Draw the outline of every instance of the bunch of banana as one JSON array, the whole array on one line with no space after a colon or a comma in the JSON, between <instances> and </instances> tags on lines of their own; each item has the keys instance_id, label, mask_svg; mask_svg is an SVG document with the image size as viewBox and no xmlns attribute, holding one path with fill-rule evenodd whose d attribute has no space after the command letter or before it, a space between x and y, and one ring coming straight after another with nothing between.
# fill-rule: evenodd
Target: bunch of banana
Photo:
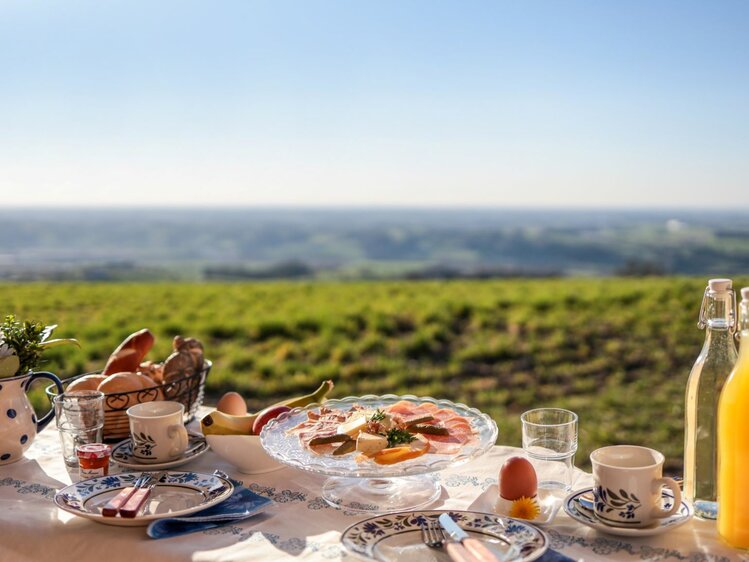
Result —
<instances>
[{"instance_id":1,"label":"bunch of banana","mask_svg":"<svg viewBox=\"0 0 749 562\"><path fill-rule=\"evenodd\" d=\"M205 416L201 421L201 428L204 435L253 435L253 425L260 414L273 408L286 406L291 409L306 406L310 404L322 402L327 394L332 390L334 385L331 379L323 382L317 390L309 394L285 400L272 405L259 412L242 415L232 415L216 410Z\"/></svg>"}]
</instances>

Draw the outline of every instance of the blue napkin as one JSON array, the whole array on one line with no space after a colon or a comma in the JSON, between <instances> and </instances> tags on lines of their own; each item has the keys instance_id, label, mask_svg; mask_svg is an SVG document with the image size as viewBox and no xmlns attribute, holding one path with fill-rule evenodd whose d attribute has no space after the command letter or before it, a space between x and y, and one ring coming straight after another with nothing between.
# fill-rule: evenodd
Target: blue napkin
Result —
<instances>
[{"instance_id":1,"label":"blue napkin","mask_svg":"<svg viewBox=\"0 0 749 562\"><path fill-rule=\"evenodd\" d=\"M173 517L156 520L149 525L147 531L148 536L155 539L173 537L189 533L215 528L228 523L241 521L261 512L274 502L268 498L258 495L234 481L235 488L231 496L221 503L191 515L183 517Z\"/></svg>"},{"instance_id":2,"label":"blue napkin","mask_svg":"<svg viewBox=\"0 0 749 562\"><path fill-rule=\"evenodd\" d=\"M549 549L544 554L544 555L537 559L537 562L574 562L576 561L556 551Z\"/></svg>"}]
</instances>

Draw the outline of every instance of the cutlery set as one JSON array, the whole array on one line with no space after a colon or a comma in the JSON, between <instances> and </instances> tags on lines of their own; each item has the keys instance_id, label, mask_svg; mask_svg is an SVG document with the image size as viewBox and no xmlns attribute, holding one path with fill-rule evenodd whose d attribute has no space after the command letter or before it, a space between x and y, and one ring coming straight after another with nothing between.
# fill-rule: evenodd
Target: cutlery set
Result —
<instances>
[{"instance_id":1,"label":"cutlery set","mask_svg":"<svg viewBox=\"0 0 749 562\"><path fill-rule=\"evenodd\" d=\"M456 562L504 562L510 556L515 556L514 548L503 557L499 558L486 547L483 542L470 536L456 523L448 513L442 513L437 520L430 520L421 528L422 540L425 545L431 548L444 548L452 560Z\"/></svg>"},{"instance_id":2,"label":"cutlery set","mask_svg":"<svg viewBox=\"0 0 749 562\"><path fill-rule=\"evenodd\" d=\"M133 485L123 489L103 507L101 512L104 517L116 517L119 512L120 517L129 518L135 518L144 507L152 491L163 479L167 474L166 470L155 474L144 472L134 481Z\"/></svg>"}]
</instances>

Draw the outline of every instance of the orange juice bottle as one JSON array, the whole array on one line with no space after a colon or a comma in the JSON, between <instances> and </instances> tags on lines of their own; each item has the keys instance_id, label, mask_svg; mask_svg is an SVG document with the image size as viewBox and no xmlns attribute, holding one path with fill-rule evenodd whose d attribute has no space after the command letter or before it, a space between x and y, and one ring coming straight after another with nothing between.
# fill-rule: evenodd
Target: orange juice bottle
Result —
<instances>
[{"instance_id":1,"label":"orange juice bottle","mask_svg":"<svg viewBox=\"0 0 749 562\"><path fill-rule=\"evenodd\" d=\"M741 290L740 322L741 340L738 360L723 388L719 398L718 417L718 531L721 537L732 546L739 548L749 548L749 286Z\"/></svg>"}]
</instances>

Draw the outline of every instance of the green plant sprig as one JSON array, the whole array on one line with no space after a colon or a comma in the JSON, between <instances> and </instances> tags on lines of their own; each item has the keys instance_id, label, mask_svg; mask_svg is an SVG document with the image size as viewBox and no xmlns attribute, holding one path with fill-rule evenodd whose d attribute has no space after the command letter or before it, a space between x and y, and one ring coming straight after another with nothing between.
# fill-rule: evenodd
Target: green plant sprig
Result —
<instances>
[{"instance_id":1,"label":"green plant sprig","mask_svg":"<svg viewBox=\"0 0 749 562\"><path fill-rule=\"evenodd\" d=\"M57 326L53 325L47 326L39 322L19 322L12 314L6 316L0 327L0 340L13 350L18 359L18 367L11 376L16 376L27 373L42 364L42 353L49 348L67 344L73 344L80 347L76 339L48 339Z\"/></svg>"},{"instance_id":2,"label":"green plant sprig","mask_svg":"<svg viewBox=\"0 0 749 562\"><path fill-rule=\"evenodd\" d=\"M405 444L409 443L415 439L414 435L406 430L398 428L393 428L387 432L388 447L393 447L401 444Z\"/></svg>"}]
</instances>

